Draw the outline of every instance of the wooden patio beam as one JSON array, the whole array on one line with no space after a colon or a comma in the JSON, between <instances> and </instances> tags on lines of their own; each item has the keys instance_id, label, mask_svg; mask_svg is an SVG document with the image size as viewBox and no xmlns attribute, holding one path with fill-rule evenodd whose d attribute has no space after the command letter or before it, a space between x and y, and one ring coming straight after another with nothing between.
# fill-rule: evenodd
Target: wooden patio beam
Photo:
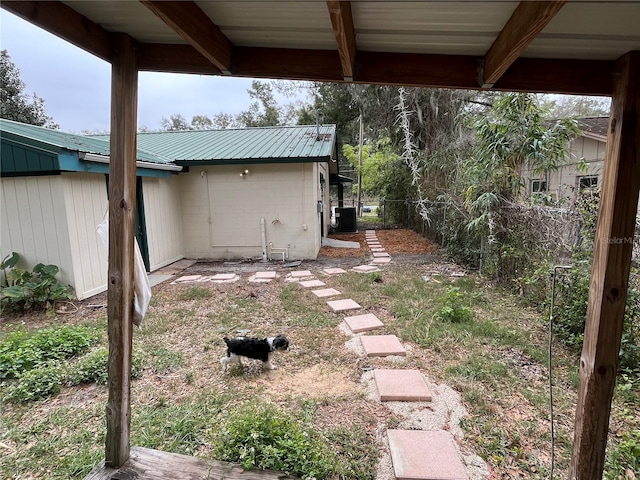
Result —
<instances>
[{"instance_id":1,"label":"wooden patio beam","mask_svg":"<svg viewBox=\"0 0 640 480\"><path fill-rule=\"evenodd\" d=\"M136 150L138 73L136 58L136 42L127 34L115 34L114 42L115 52L112 64L110 158L109 173L109 247L108 270L108 327L109 349L108 389L109 395L106 410L107 431L105 445L105 466L115 468L122 466L130 457L130 431L131 409L130 400L134 281L134 252L136 193Z\"/></svg>"},{"instance_id":2,"label":"wooden patio beam","mask_svg":"<svg viewBox=\"0 0 640 480\"><path fill-rule=\"evenodd\" d=\"M603 472L611 405L617 372L631 260L640 182L640 51L633 51L619 59L616 72L605 158L602 190L596 232L586 325L580 365L580 382L574 432L574 441L569 476L571 480L601 480Z\"/></svg>"},{"instance_id":3,"label":"wooden patio beam","mask_svg":"<svg viewBox=\"0 0 640 480\"><path fill-rule=\"evenodd\" d=\"M111 41L111 34L70 7L58 1L8 1L2 0L1 4L2 8L39 27L107 61L111 61L112 56Z\"/></svg>"},{"instance_id":4,"label":"wooden patio beam","mask_svg":"<svg viewBox=\"0 0 640 480\"><path fill-rule=\"evenodd\" d=\"M356 39L352 16L351 1L331 0L327 0L327 5L337 43L338 51L342 67L343 79L346 81L353 81L355 69L356 47Z\"/></svg>"},{"instance_id":5,"label":"wooden patio beam","mask_svg":"<svg viewBox=\"0 0 640 480\"><path fill-rule=\"evenodd\" d=\"M478 57L464 56L420 54L408 54L358 51L357 83L399 85L429 87L479 89L477 77ZM597 60L573 60L518 58L494 86L495 90L597 95L612 95L612 77L615 61ZM235 47L234 77L290 79L337 82L345 81L339 56L335 50L318 50ZM220 71L189 45L139 44L139 70L218 75Z\"/></svg>"},{"instance_id":6,"label":"wooden patio beam","mask_svg":"<svg viewBox=\"0 0 640 480\"><path fill-rule=\"evenodd\" d=\"M515 10L485 55L479 83L484 88L491 88L518 57L525 51L528 46L562 8L568 0L557 0L553 1L522 1Z\"/></svg>"},{"instance_id":7,"label":"wooden patio beam","mask_svg":"<svg viewBox=\"0 0 640 480\"><path fill-rule=\"evenodd\" d=\"M194 1L160 1L140 0L144 5L170 27L221 71L225 75L231 75L232 69L233 45L220 29L200 8Z\"/></svg>"}]
</instances>

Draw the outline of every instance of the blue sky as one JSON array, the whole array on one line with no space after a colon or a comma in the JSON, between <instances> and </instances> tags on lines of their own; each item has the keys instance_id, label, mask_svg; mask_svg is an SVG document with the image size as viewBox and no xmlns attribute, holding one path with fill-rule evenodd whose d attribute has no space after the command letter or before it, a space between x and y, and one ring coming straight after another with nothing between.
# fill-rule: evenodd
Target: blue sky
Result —
<instances>
[{"instance_id":1,"label":"blue sky","mask_svg":"<svg viewBox=\"0 0 640 480\"><path fill-rule=\"evenodd\" d=\"M64 132L109 131L110 103L110 64L37 27L0 8L0 49L7 49L12 61L20 71L20 77L26 85L26 94L35 93L44 100L46 113L53 118ZM251 84L251 79L229 78L210 76L139 72L138 107L138 124L154 130L160 128L162 118L178 113L190 120L195 115L206 115L210 117L218 113L228 113L234 115L249 108L250 100L247 90Z\"/></svg>"}]
</instances>

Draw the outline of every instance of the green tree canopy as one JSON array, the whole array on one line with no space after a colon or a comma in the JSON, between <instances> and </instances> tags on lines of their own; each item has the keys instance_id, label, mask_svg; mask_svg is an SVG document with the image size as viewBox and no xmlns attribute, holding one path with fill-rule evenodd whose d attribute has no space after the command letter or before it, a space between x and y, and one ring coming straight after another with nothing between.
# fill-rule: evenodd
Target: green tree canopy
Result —
<instances>
[{"instance_id":1,"label":"green tree canopy","mask_svg":"<svg viewBox=\"0 0 640 480\"><path fill-rule=\"evenodd\" d=\"M44 126L50 128L58 128L59 126L53 122L53 118L45 114L44 100L34 93L30 98L25 92L25 84L20 77L20 71L11 60L10 56L6 50L0 51L0 118L6 119L39 126Z\"/></svg>"}]
</instances>

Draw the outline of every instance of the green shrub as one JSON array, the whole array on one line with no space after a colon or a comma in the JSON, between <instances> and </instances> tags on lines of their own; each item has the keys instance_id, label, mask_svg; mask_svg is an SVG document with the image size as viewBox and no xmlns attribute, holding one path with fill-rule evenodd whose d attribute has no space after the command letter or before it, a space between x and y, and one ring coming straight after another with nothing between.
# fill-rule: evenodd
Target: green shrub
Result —
<instances>
[{"instance_id":1,"label":"green shrub","mask_svg":"<svg viewBox=\"0 0 640 480\"><path fill-rule=\"evenodd\" d=\"M6 395L4 397L4 401L15 403L33 401L46 398L59 392L62 381L62 368L57 364L46 366L28 371L21 376L18 381L11 384L7 387Z\"/></svg>"},{"instance_id":2,"label":"green shrub","mask_svg":"<svg viewBox=\"0 0 640 480\"><path fill-rule=\"evenodd\" d=\"M21 311L36 308L50 308L56 301L73 299L74 295L71 287L58 281L55 277L59 270L58 266L53 265L36 264L31 272L15 267L21 257L14 251L11 256L7 256L0 264L2 270L10 269L6 274L7 286L0 287L0 312L9 311Z\"/></svg>"},{"instance_id":3,"label":"green shrub","mask_svg":"<svg viewBox=\"0 0 640 480\"><path fill-rule=\"evenodd\" d=\"M89 383L106 384L108 379L108 347L102 347L81 357L65 371L64 385L72 386ZM135 351L132 356L132 365L131 374L132 378L140 378L142 374L142 358Z\"/></svg>"},{"instance_id":4,"label":"green shrub","mask_svg":"<svg viewBox=\"0 0 640 480\"><path fill-rule=\"evenodd\" d=\"M468 305L464 305L465 299L465 295L461 291L460 287L449 286L446 293L439 298L443 306L434 314L434 319L441 322L448 323L463 323L472 320L474 315L473 311Z\"/></svg>"},{"instance_id":5,"label":"green shrub","mask_svg":"<svg viewBox=\"0 0 640 480\"><path fill-rule=\"evenodd\" d=\"M590 282L590 262L586 265L577 265L558 281L556 299L554 309L554 331L563 343L578 352L582 350L586 320ZM640 290L630 286L628 290L619 358L619 366L620 370L636 376L640 375Z\"/></svg>"},{"instance_id":6,"label":"green shrub","mask_svg":"<svg viewBox=\"0 0 640 480\"><path fill-rule=\"evenodd\" d=\"M633 477L623 477L625 470L632 472L640 472L640 429L634 429L629 432L623 432L620 440L617 444L609 446L607 449L606 462L603 477L607 480L617 480L621 478L635 478Z\"/></svg>"},{"instance_id":7,"label":"green shrub","mask_svg":"<svg viewBox=\"0 0 640 480\"><path fill-rule=\"evenodd\" d=\"M53 360L64 360L80 354L87 350L91 345L97 342L99 335L95 330L82 326L66 326L60 327L56 326L39 330L30 334L20 330L10 333L0 344L0 380L8 378L19 378L23 373L38 367L48 364Z\"/></svg>"},{"instance_id":8,"label":"green shrub","mask_svg":"<svg viewBox=\"0 0 640 480\"><path fill-rule=\"evenodd\" d=\"M329 478L337 467L337 456L329 449L324 439L312 429L293 419L287 414L271 406L251 407L231 416L226 425L222 427L214 441L215 454L220 460L240 463L246 471L253 468L276 470L308 479L314 478L318 480Z\"/></svg>"}]
</instances>

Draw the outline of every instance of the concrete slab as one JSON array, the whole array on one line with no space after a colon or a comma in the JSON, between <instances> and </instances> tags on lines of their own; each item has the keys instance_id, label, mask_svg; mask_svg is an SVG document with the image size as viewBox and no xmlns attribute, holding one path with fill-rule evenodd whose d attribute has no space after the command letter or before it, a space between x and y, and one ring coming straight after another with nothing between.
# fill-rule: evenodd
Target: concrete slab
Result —
<instances>
[{"instance_id":1,"label":"concrete slab","mask_svg":"<svg viewBox=\"0 0 640 480\"><path fill-rule=\"evenodd\" d=\"M371 252L385 252L385 249L382 247L372 247L370 248Z\"/></svg>"},{"instance_id":2,"label":"concrete slab","mask_svg":"<svg viewBox=\"0 0 640 480\"><path fill-rule=\"evenodd\" d=\"M341 240L322 237L321 242L321 246L326 246L338 248L351 248L356 249L360 248L360 242L343 241Z\"/></svg>"},{"instance_id":3,"label":"concrete slab","mask_svg":"<svg viewBox=\"0 0 640 480\"><path fill-rule=\"evenodd\" d=\"M373 272L380 271L378 267L370 265L361 265L353 268L352 270L361 273L369 273Z\"/></svg>"},{"instance_id":4,"label":"concrete slab","mask_svg":"<svg viewBox=\"0 0 640 480\"><path fill-rule=\"evenodd\" d=\"M374 252L372 253L373 257L378 258L386 257L390 257L390 254L384 251L380 252Z\"/></svg>"},{"instance_id":5,"label":"concrete slab","mask_svg":"<svg viewBox=\"0 0 640 480\"><path fill-rule=\"evenodd\" d=\"M376 265L383 264L387 264L391 262L391 258L389 257L379 257L373 259L372 264Z\"/></svg>"},{"instance_id":6,"label":"concrete slab","mask_svg":"<svg viewBox=\"0 0 640 480\"><path fill-rule=\"evenodd\" d=\"M336 313L344 311L351 310L359 309L362 307L352 299L344 299L342 300L327 301L327 305L331 308L332 311Z\"/></svg>"},{"instance_id":7,"label":"concrete slab","mask_svg":"<svg viewBox=\"0 0 640 480\"><path fill-rule=\"evenodd\" d=\"M300 271L292 271L290 275L291 275L292 278L301 278L308 277L312 276L312 275L311 271L307 270L302 270Z\"/></svg>"},{"instance_id":8,"label":"concrete slab","mask_svg":"<svg viewBox=\"0 0 640 480\"><path fill-rule=\"evenodd\" d=\"M333 267L335 268L327 268L323 270L323 272L329 275L333 275L345 273L347 271L341 268Z\"/></svg>"},{"instance_id":9,"label":"concrete slab","mask_svg":"<svg viewBox=\"0 0 640 480\"><path fill-rule=\"evenodd\" d=\"M319 280L313 279L315 280L311 280L301 281L298 283L305 288L320 287L327 285L323 282Z\"/></svg>"},{"instance_id":10,"label":"concrete slab","mask_svg":"<svg viewBox=\"0 0 640 480\"><path fill-rule=\"evenodd\" d=\"M399 430L391 429L387 431L394 471L397 480L468 480L468 475L456 448L453 435L447 431Z\"/></svg>"},{"instance_id":11,"label":"concrete slab","mask_svg":"<svg viewBox=\"0 0 640 480\"><path fill-rule=\"evenodd\" d=\"M154 274L163 275L175 275L183 271L188 268L197 263L197 260L189 260L183 259L155 271Z\"/></svg>"},{"instance_id":12,"label":"concrete slab","mask_svg":"<svg viewBox=\"0 0 640 480\"><path fill-rule=\"evenodd\" d=\"M231 280L237 277L237 275L233 273L222 273L214 275L209 279L213 281L220 280Z\"/></svg>"},{"instance_id":13,"label":"concrete slab","mask_svg":"<svg viewBox=\"0 0 640 480\"><path fill-rule=\"evenodd\" d=\"M182 276L175 280L176 283L181 283L196 282L201 280L202 276L203 275L188 275L186 276Z\"/></svg>"},{"instance_id":14,"label":"concrete slab","mask_svg":"<svg viewBox=\"0 0 640 480\"><path fill-rule=\"evenodd\" d=\"M333 296L340 295L340 292L335 289L331 288L327 288L329 289L324 289L314 290L311 292L315 295L320 298L324 298Z\"/></svg>"},{"instance_id":15,"label":"concrete slab","mask_svg":"<svg viewBox=\"0 0 640 480\"><path fill-rule=\"evenodd\" d=\"M376 232L376 230L370 229L366 229L365 232L365 234L371 234L371 233L375 234Z\"/></svg>"},{"instance_id":16,"label":"concrete slab","mask_svg":"<svg viewBox=\"0 0 640 480\"><path fill-rule=\"evenodd\" d=\"M149 274L148 277L151 288L162 283L174 277L174 275L168 274L157 274L153 273L155 274Z\"/></svg>"},{"instance_id":17,"label":"concrete slab","mask_svg":"<svg viewBox=\"0 0 640 480\"><path fill-rule=\"evenodd\" d=\"M364 349L367 356L372 357L381 357L395 355L402 356L406 356L406 351L400 342L396 335L367 335L360 337Z\"/></svg>"},{"instance_id":18,"label":"concrete slab","mask_svg":"<svg viewBox=\"0 0 640 480\"><path fill-rule=\"evenodd\" d=\"M432 395L420 371L418 370L394 369L374 369L374 378L381 401L431 401Z\"/></svg>"},{"instance_id":19,"label":"concrete slab","mask_svg":"<svg viewBox=\"0 0 640 480\"><path fill-rule=\"evenodd\" d=\"M261 271L255 273L254 278L257 280L273 279L276 278L276 274L277 275L275 271Z\"/></svg>"},{"instance_id":20,"label":"concrete slab","mask_svg":"<svg viewBox=\"0 0 640 480\"><path fill-rule=\"evenodd\" d=\"M240 276L236 274L217 274L209 278L209 280L215 283L231 283L239 280Z\"/></svg>"},{"instance_id":21,"label":"concrete slab","mask_svg":"<svg viewBox=\"0 0 640 480\"><path fill-rule=\"evenodd\" d=\"M347 325L353 333L357 333L372 330L384 326L384 324L380 321L376 315L369 313L362 315L346 317L345 316L344 320Z\"/></svg>"}]
</instances>

